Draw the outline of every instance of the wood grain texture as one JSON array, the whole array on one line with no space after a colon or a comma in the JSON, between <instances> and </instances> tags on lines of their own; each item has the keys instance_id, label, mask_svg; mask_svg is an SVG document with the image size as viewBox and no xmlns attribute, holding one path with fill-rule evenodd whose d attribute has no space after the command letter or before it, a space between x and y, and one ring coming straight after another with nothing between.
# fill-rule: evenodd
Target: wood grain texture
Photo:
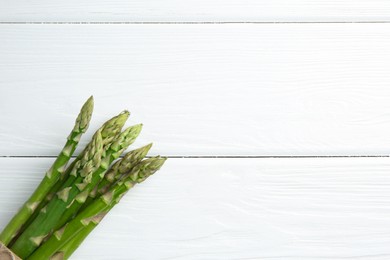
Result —
<instances>
[{"instance_id":1,"label":"wood grain texture","mask_svg":"<svg viewBox=\"0 0 390 260\"><path fill-rule=\"evenodd\" d=\"M388 68L390 57L390 26L386 24L267 24L245 25L0 25L0 122L0 156L21 156L56 155L62 146L82 103L92 93L96 98L96 107L90 131L81 143L85 143L101 123L123 109L128 109L133 113L131 123L144 122L144 129L137 145L156 141L155 152L164 155L356 155L389 155L390 133L390 74Z\"/></svg>"},{"instance_id":2,"label":"wood grain texture","mask_svg":"<svg viewBox=\"0 0 390 260\"><path fill-rule=\"evenodd\" d=\"M390 160L386 158L342 158L330 159L169 159L162 170L127 194L123 200L107 217L82 246L73 259L154 259L210 259L276 259L280 260L325 259L337 259L382 260L390 258ZM0 163L0 230L23 202L38 182L46 168L51 164L52 159L29 159L1 158Z\"/></svg>"},{"instance_id":3,"label":"wood grain texture","mask_svg":"<svg viewBox=\"0 0 390 260\"><path fill-rule=\"evenodd\" d=\"M155 0L135 0L131 1L121 0L76 0L62 1L36 0L30 1L22 0L0 2L0 21L15 22L38 21L49 21L53 22L62 21L98 21L155 22L202 22L206 21L217 22L246 22L250 21L263 22L330 22L379 21L389 21L390 3L385 0L318 0L314 1L306 0L244 0L167 0L163 1Z\"/></svg>"}]
</instances>

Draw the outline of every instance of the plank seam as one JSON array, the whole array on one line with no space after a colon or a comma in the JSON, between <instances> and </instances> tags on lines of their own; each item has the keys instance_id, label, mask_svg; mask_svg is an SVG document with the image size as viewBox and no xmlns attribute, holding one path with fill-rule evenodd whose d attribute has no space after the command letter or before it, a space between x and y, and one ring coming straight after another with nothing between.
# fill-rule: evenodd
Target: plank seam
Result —
<instances>
[{"instance_id":1,"label":"plank seam","mask_svg":"<svg viewBox=\"0 0 390 260\"><path fill-rule=\"evenodd\" d=\"M205 21L199 22L195 21L181 22L139 22L135 21L131 22L117 22L113 21L109 22L97 22L99 21L85 22L80 21L64 22L60 21L56 22L51 22L37 21L33 22L31 21L21 22L1 21L0 25L25 25L29 24L34 25L73 25L77 24L84 25L133 25L131 24L140 25L169 25L192 24L203 24L207 25L218 24L386 24L390 23L390 21L385 20L381 21L255 21L247 22L243 21L235 22L231 22L227 21L223 22L219 22Z\"/></svg>"},{"instance_id":2,"label":"plank seam","mask_svg":"<svg viewBox=\"0 0 390 260\"><path fill-rule=\"evenodd\" d=\"M321 155L317 156L313 155L291 156L278 155L272 156L263 156L259 155L249 156L218 156L204 155L198 156L190 155L186 156L174 155L160 155L167 158L182 159L260 159L279 158L283 159L316 158L390 158L390 155ZM15 158L19 159L28 158L55 158L58 156L0 156L0 158ZM76 158L76 156L72 156L72 158ZM145 156L149 158L153 156Z\"/></svg>"}]
</instances>

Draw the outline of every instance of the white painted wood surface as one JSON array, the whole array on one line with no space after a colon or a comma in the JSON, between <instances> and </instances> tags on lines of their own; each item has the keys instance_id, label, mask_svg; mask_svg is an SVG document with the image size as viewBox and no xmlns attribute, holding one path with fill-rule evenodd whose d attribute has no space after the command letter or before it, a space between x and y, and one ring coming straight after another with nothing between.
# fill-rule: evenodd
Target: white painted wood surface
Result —
<instances>
[{"instance_id":1,"label":"white painted wood surface","mask_svg":"<svg viewBox=\"0 0 390 260\"><path fill-rule=\"evenodd\" d=\"M162 170L127 194L121 203L106 218L75 255L74 260L97 259L183 259L187 260L194 259L276 259L280 260L323 259L337 259L382 260L390 258L390 173L390 158L340 158L290 159L169 159ZM2 158L0 162L0 229L34 188L53 159L33 158L26 159ZM110 248L109 252L103 245Z\"/></svg>"},{"instance_id":2,"label":"white painted wood surface","mask_svg":"<svg viewBox=\"0 0 390 260\"><path fill-rule=\"evenodd\" d=\"M0 230L32 191L54 158L39 158L57 155L83 101L91 94L95 95L96 106L91 128L82 141L82 146L99 125L111 116L127 108L132 112L131 123L144 122L144 130L135 146L155 141L152 153L174 156L232 156L237 158L170 158L160 172L130 192L80 248L72 259L138 259L228 260L232 259L301 260L335 259L390 260L390 158L297 158L293 156L388 155L390 151L390 2L385 0L271 0L208 0L153 0L5 1L0 1ZM248 156L292 156L292 158L238 158ZM125 24L88 24L114 22Z\"/></svg>"},{"instance_id":3,"label":"white painted wood surface","mask_svg":"<svg viewBox=\"0 0 390 260\"><path fill-rule=\"evenodd\" d=\"M96 110L91 129L84 142L104 120L125 108L133 112L132 123L144 122L145 127L139 143L157 142L155 153L180 156L225 155L387 155L390 151L390 75L389 71L390 51L390 24L279 24L231 25L0 25L0 32L0 110L0 155L32 156L57 154L73 124L74 119L83 101L92 93L96 99Z\"/></svg>"},{"instance_id":4,"label":"white painted wood surface","mask_svg":"<svg viewBox=\"0 0 390 260\"><path fill-rule=\"evenodd\" d=\"M1 0L0 5L0 21L15 22L49 21L53 22L64 21L68 22L83 21L107 21L126 22L130 21L145 22L202 22L206 21L217 22L225 21L244 22L252 21L261 22L313 22L324 21L331 22L340 21L344 22L365 21L390 21L390 2L385 0L243 0L152 0L75 0L61 1L39 0L15 0L11 1Z\"/></svg>"}]
</instances>

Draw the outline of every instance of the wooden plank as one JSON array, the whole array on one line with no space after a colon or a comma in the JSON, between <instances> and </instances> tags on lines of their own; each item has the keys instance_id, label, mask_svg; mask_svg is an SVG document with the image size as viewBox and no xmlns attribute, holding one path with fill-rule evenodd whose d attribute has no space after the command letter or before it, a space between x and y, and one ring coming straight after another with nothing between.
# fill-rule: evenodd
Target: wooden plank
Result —
<instances>
[{"instance_id":1,"label":"wooden plank","mask_svg":"<svg viewBox=\"0 0 390 260\"><path fill-rule=\"evenodd\" d=\"M357 259L374 260L390 258L389 236L390 228L390 162L388 158L318 158L309 159L170 159L160 172L132 190L101 224L75 255L74 259L252 259ZM29 159L1 158L0 164L0 230L38 183L40 178L53 159Z\"/></svg>"},{"instance_id":2,"label":"wooden plank","mask_svg":"<svg viewBox=\"0 0 390 260\"><path fill-rule=\"evenodd\" d=\"M385 0L340 0L336 1L322 0L311 1L307 0L274 0L270 1L262 0L248 0L244 1L236 0L167 0L163 1L153 0L136 0L132 1L118 0L114 1L108 0L101 0L97 1L87 0L51 1L47 0L33 1L7 1L0 5L0 20L9 22L42 21L56 22L61 21L89 21L152 22L202 22L206 21L215 22L246 22L250 21L263 22L310 22L383 21L389 21L390 3Z\"/></svg>"},{"instance_id":3,"label":"wooden plank","mask_svg":"<svg viewBox=\"0 0 390 260\"><path fill-rule=\"evenodd\" d=\"M126 108L133 113L131 123L144 122L144 130L136 146L152 141L156 143L154 153L170 155L385 155L390 153L390 87L390 27L386 24L274 24L248 25L5 25L0 26L0 112L0 156L17 155L56 155L62 146L82 103L92 93L96 98L96 108L91 129L83 142L89 138L97 127L108 118Z\"/></svg>"}]
</instances>

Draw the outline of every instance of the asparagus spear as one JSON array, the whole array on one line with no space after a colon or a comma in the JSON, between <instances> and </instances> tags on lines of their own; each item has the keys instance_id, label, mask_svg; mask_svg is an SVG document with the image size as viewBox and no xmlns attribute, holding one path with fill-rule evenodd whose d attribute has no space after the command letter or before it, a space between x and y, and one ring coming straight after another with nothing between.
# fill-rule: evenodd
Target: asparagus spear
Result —
<instances>
[{"instance_id":1,"label":"asparagus spear","mask_svg":"<svg viewBox=\"0 0 390 260\"><path fill-rule=\"evenodd\" d=\"M142 128L142 125L135 125L135 126L127 128L118 138L107 150L105 156L102 157L102 162L100 166L92 175L92 179L85 179L82 183L77 186L80 190L80 192L68 206L66 210L62 215L60 219L57 223L54 229L57 229L64 225L64 224L76 214L86 200L89 194L94 187L101 181L105 174L110 164L121 155L123 151L127 149L127 147L133 143L139 134Z\"/></svg>"},{"instance_id":2,"label":"asparagus spear","mask_svg":"<svg viewBox=\"0 0 390 260\"><path fill-rule=\"evenodd\" d=\"M141 182L154 173L162 166L166 159L164 158L156 157L147 159L141 162L130 171L123 179L119 181L106 193L95 200L86 208L81 212L71 221L61 229L57 231L30 256L26 260L57 259L65 259L71 255L77 248L79 244L75 243L66 244L74 239L78 242L82 242L86 236L90 233L103 218L109 210L113 208L120 200L125 193L136 184Z\"/></svg>"},{"instance_id":3,"label":"asparagus spear","mask_svg":"<svg viewBox=\"0 0 390 260\"><path fill-rule=\"evenodd\" d=\"M71 199L71 196L75 196L76 187L74 183L68 187L64 188L58 192L56 197L43 208L35 219L19 237L11 248L13 252L23 259L30 255L41 243L43 240L50 232L65 209ZM89 144L85 153L84 154L82 159L76 163L72 171L71 175L76 174L83 179L90 179L92 173L100 166L103 149L102 138L99 130L93 137L93 141Z\"/></svg>"},{"instance_id":4,"label":"asparagus spear","mask_svg":"<svg viewBox=\"0 0 390 260\"><path fill-rule=\"evenodd\" d=\"M74 167L76 163L80 160L87 150L88 145L77 157L67 168L65 172L60 177L47 195L41 202L38 206L34 212L19 230L18 235L14 237L12 241L9 244L11 247L17 239L32 222L36 218L43 207L47 205L50 200L51 200L64 184L63 182L69 177L70 173ZM118 115L105 122L99 130L95 134L99 131L101 132L103 146L106 146L112 142L117 136L121 131L122 128L129 116L129 111L123 111ZM73 180L67 183L72 183Z\"/></svg>"},{"instance_id":5,"label":"asparagus spear","mask_svg":"<svg viewBox=\"0 0 390 260\"><path fill-rule=\"evenodd\" d=\"M37 207L45 197L50 190L64 172L67 163L74 152L82 134L87 130L91 117L93 109L93 97L91 96L83 106L76 120L75 126L69 136L65 145L53 164L35 191L11 220L0 235L0 240L3 244L8 245L12 238L15 237L22 226L34 212Z\"/></svg>"}]
</instances>

